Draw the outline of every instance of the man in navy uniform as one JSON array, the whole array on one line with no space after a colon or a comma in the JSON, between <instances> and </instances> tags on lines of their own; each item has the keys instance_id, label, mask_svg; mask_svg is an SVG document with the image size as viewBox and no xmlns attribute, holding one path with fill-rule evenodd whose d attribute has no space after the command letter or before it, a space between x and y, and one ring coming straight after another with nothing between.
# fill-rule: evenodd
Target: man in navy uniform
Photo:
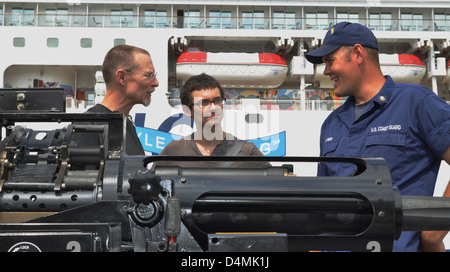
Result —
<instances>
[{"instance_id":1,"label":"man in navy uniform","mask_svg":"<svg viewBox=\"0 0 450 272\"><path fill-rule=\"evenodd\" d=\"M450 107L446 102L424 86L413 84L403 84L395 83L390 76L384 76L381 71L378 56L378 44L373 32L361 24L342 22L332 27L327 33L320 47L306 54L307 60L315 64L324 63L326 66L324 72L333 81L335 96L349 97L342 106L332 112L322 125L320 140L320 156L365 157L381 157L385 159L391 172L393 185L399 188L402 195L425 196L433 196L437 176L442 159L450 164ZM398 240L394 241L394 251L440 251L445 250L443 239L448 232L442 231L426 231L422 232L403 232ZM318 167L318 176L344 176L353 174L355 165L336 163L320 163ZM450 189L445 191L444 196L450 196Z\"/></svg>"}]
</instances>

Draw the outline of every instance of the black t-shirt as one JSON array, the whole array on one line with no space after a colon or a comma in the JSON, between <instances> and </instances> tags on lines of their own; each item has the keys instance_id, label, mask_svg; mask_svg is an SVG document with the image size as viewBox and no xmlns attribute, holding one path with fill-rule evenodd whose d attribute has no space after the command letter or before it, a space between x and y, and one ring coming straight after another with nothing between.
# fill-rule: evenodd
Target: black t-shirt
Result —
<instances>
[{"instance_id":1,"label":"black t-shirt","mask_svg":"<svg viewBox=\"0 0 450 272\"><path fill-rule=\"evenodd\" d=\"M131 120L127 119L126 126L126 143L124 152L128 155L145 155L145 152L139 139L136 132L135 126ZM85 135L78 137L75 141L77 142L77 146L92 146L99 145L100 141L100 135L91 135L92 136ZM106 107L101 104L96 104L96 105L87 110L87 112L104 113L111 113L112 111ZM93 121L92 124L96 124Z\"/></svg>"},{"instance_id":2,"label":"black t-shirt","mask_svg":"<svg viewBox=\"0 0 450 272\"><path fill-rule=\"evenodd\" d=\"M177 156L203 156L193 139L193 135L189 135L178 140L173 140L163 149L160 155ZM244 168L248 167L253 168L265 168L271 166L270 162L264 161L260 161L256 158L259 156L264 156L262 152L258 149L254 143L250 142L245 142L237 153L229 155L244 156L255 156L255 161L234 161L228 166L231 168ZM219 166L220 162L216 161L203 161L201 162L193 160L191 161L158 161L155 165L162 166L170 166L193 167L207 167L211 168ZM227 138L220 142L211 153L211 156L223 156L227 155L227 150L231 148L238 139L231 134L227 134Z\"/></svg>"}]
</instances>

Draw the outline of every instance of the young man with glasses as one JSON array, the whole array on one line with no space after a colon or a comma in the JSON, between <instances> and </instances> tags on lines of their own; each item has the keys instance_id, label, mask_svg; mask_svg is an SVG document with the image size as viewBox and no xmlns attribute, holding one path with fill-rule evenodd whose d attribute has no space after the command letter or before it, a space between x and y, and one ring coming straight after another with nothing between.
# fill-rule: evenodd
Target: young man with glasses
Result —
<instances>
[{"instance_id":1,"label":"young man with glasses","mask_svg":"<svg viewBox=\"0 0 450 272\"><path fill-rule=\"evenodd\" d=\"M145 155L142 145L136 133L134 124L131 120L129 113L134 105L139 104L146 106L150 104L152 94L159 83L156 77L155 69L150 54L144 49L128 45L119 45L112 48L106 55L102 67L102 71L106 87L106 91L105 96L101 103L90 108L87 112L100 112L104 113L117 112L121 113L128 118L126 126L126 150L124 150L127 155ZM84 135L75 140L79 146L91 146L99 143L99 135L90 136Z\"/></svg>"},{"instance_id":2,"label":"young man with glasses","mask_svg":"<svg viewBox=\"0 0 450 272\"><path fill-rule=\"evenodd\" d=\"M224 92L217 80L210 76L205 74L190 77L182 87L180 93L180 97L183 108L185 114L193 119L196 127L195 132L181 139L170 142L162 151L159 155L182 156L264 156L262 153L253 143L240 140L223 130L222 124L224 103L225 104ZM258 161L226 162L214 161L162 161L155 163L158 165L172 165L186 167L244 167L261 168L270 166L270 162Z\"/></svg>"}]
</instances>

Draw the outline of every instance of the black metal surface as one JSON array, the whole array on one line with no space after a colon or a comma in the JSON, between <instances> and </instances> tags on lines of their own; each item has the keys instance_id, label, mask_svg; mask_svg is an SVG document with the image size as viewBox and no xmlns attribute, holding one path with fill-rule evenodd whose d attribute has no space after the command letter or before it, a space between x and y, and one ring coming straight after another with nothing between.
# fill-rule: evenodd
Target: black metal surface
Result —
<instances>
[{"instance_id":1,"label":"black metal surface","mask_svg":"<svg viewBox=\"0 0 450 272\"><path fill-rule=\"evenodd\" d=\"M450 230L450 204L448 200L429 197L403 197L392 184L389 170L385 161L377 158L255 157L202 157L128 156L120 152L120 144L123 139L124 117L116 114L58 114L0 113L0 119L8 131L0 146L2 161L0 187L0 214L15 217L32 216L16 225L4 219L0 223L0 243L17 250L27 248L10 247L11 242L22 240L34 233L38 241L58 239L62 243L55 243L53 251L66 250L70 239L88 246L86 251L305 251L313 250L391 251L395 239L405 230ZM353 163L356 167L355 174L345 177L300 177L288 175L283 167L255 169L156 167L154 172L145 167L150 163L164 160L209 160L230 161L261 160L277 162ZM35 131L8 127L16 122L65 121L90 122L98 119L110 125L69 125L67 129L56 130L48 134L52 138L41 142L30 140L29 135L36 135ZM76 132L109 133L108 142L113 144L114 152L101 146L95 147L76 146L72 149L67 143ZM81 164L101 164L97 170L81 170L72 168L74 162ZM97 224L104 226L116 226L120 228L103 228L100 235L81 226L88 225L95 228ZM114 246L103 243L106 236L115 240ZM47 243L44 249L52 251L51 243Z\"/></svg>"},{"instance_id":2,"label":"black metal surface","mask_svg":"<svg viewBox=\"0 0 450 272\"><path fill-rule=\"evenodd\" d=\"M366 168L363 173L350 177L295 177L259 176L242 178L238 175L233 175L233 170L227 175L204 175L201 169L197 169L197 175L169 176L161 176L162 179L173 180L174 193L180 200L180 205L185 215L183 221L203 249L207 250L207 239L204 233L237 231L254 232L275 232L288 234L289 250L296 251L307 251L310 245L302 242L292 243L291 239L299 240L310 239L310 235L329 237L322 245L314 242L318 249L325 250L333 240L345 237L346 243L333 245L334 249L364 251L368 242L375 240L379 242L383 251L391 250L394 238L401 232L395 225L398 213L395 209L394 198L395 191L392 186L388 169L383 159L370 159L364 160L354 159ZM320 160L320 158L293 158L298 161ZM332 207L333 203L339 204L340 208ZM288 157L282 161L287 161L293 159ZM196 172L193 168L189 172Z\"/></svg>"},{"instance_id":3,"label":"black metal surface","mask_svg":"<svg viewBox=\"0 0 450 272\"><path fill-rule=\"evenodd\" d=\"M43 252L47 251L56 252L98 252L105 251L116 252L121 250L121 228L120 224L114 223L83 223L79 224L73 223L13 223L11 224L0 224L0 252Z\"/></svg>"},{"instance_id":4,"label":"black metal surface","mask_svg":"<svg viewBox=\"0 0 450 272\"><path fill-rule=\"evenodd\" d=\"M120 113L67 113L43 112L38 114L30 112L20 112L14 113L4 112L0 112L0 118L1 126L6 128L6 134L2 135L3 131L0 131L0 139L11 135L12 129L17 122L24 123L28 122L33 123L37 122L41 123L50 122L56 123L67 122L75 123L80 122L103 122L108 125L108 142L109 150L120 150L124 142L126 122L126 118ZM80 124L80 129L86 128Z\"/></svg>"},{"instance_id":5,"label":"black metal surface","mask_svg":"<svg viewBox=\"0 0 450 272\"><path fill-rule=\"evenodd\" d=\"M66 112L66 96L64 88L0 88L0 111L19 112L23 111L36 112Z\"/></svg>"},{"instance_id":6,"label":"black metal surface","mask_svg":"<svg viewBox=\"0 0 450 272\"><path fill-rule=\"evenodd\" d=\"M147 157L143 159L143 163L144 167L151 163L161 161L228 161L254 161L285 162L316 162L339 163L349 163L355 165L356 169L354 175L358 175L362 173L366 170L367 166L365 160L360 158L346 157L292 157L288 156L280 157L258 157L256 158L252 156L166 156L160 155L162 156L153 156ZM219 171L222 169L214 169L214 171Z\"/></svg>"},{"instance_id":7,"label":"black metal surface","mask_svg":"<svg viewBox=\"0 0 450 272\"><path fill-rule=\"evenodd\" d=\"M444 198L436 198L416 196L402 196L402 203L403 216L402 223L402 230L407 231L437 230L449 230L450 226L450 203L448 199Z\"/></svg>"}]
</instances>

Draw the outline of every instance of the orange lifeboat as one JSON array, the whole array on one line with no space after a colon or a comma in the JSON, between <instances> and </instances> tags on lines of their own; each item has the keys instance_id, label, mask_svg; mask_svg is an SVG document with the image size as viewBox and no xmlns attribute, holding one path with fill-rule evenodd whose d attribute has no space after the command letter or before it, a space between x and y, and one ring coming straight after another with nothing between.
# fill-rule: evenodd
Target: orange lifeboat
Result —
<instances>
[{"instance_id":1,"label":"orange lifeboat","mask_svg":"<svg viewBox=\"0 0 450 272\"><path fill-rule=\"evenodd\" d=\"M227 88L276 88L284 82L287 76L288 70L288 66L285 60L277 54L261 53L220 53L202 52L199 48L193 47L188 47L179 57L176 66L176 74L177 80L181 80L183 83L192 76L204 73L214 77L218 80L222 87Z\"/></svg>"},{"instance_id":2,"label":"orange lifeboat","mask_svg":"<svg viewBox=\"0 0 450 272\"><path fill-rule=\"evenodd\" d=\"M414 55L406 54L380 54L380 59L381 69L384 75L390 75L395 82L402 83L411 83L420 84L426 73L426 66L424 62L418 57Z\"/></svg>"}]
</instances>

